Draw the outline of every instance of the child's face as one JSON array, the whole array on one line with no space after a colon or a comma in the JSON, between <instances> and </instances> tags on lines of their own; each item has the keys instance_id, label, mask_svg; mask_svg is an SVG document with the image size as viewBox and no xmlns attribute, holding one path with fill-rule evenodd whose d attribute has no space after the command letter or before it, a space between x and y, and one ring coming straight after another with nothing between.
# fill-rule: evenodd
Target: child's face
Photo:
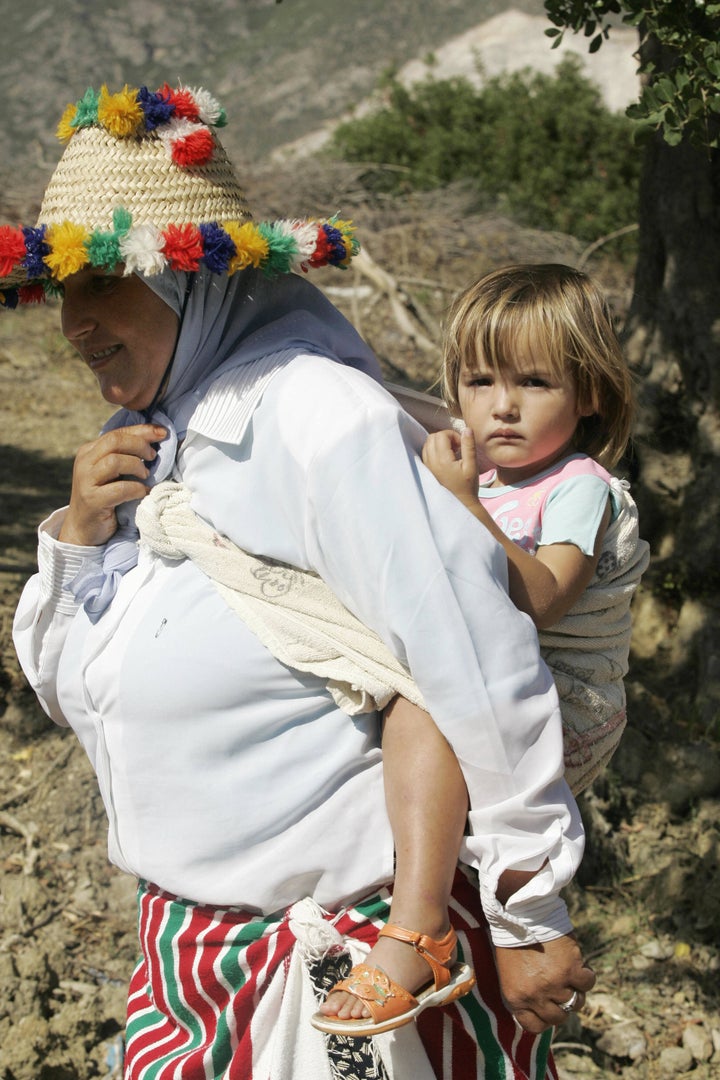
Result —
<instances>
[{"instance_id":1,"label":"child's face","mask_svg":"<svg viewBox=\"0 0 720 1080\"><path fill-rule=\"evenodd\" d=\"M496 374L478 358L470 369L464 362L460 372L458 395L463 421L474 432L479 460L488 460L497 472L496 484L516 483L534 476L550 466L568 451L580 416L586 414L579 410L574 380L567 374L559 377L533 361L531 355L519 349L515 365Z\"/></svg>"}]
</instances>

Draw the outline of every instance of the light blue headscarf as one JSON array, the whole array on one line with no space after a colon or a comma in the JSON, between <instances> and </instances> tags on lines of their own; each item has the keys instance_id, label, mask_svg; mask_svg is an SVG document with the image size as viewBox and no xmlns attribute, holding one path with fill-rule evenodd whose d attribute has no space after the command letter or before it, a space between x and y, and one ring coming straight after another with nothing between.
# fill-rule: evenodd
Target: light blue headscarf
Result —
<instances>
[{"instance_id":1,"label":"light blue headscarf","mask_svg":"<svg viewBox=\"0 0 720 1080\"><path fill-rule=\"evenodd\" d=\"M230 277L217 275L203 269L192 275L169 270L142 279L176 314L181 322L165 390L158 401L143 412L121 409L109 419L102 431L150 422L166 427L169 436L160 444L146 483L150 486L167 478L172 472L179 441L184 437L190 417L212 383L227 372L281 352L321 355L357 369L381 382L380 368L373 353L354 328L317 288L295 273L268 279L258 271L246 270ZM117 507L118 529L106 546L102 566L88 561L69 586L92 621L97 621L112 600L123 574L137 564L136 500Z\"/></svg>"}]
</instances>

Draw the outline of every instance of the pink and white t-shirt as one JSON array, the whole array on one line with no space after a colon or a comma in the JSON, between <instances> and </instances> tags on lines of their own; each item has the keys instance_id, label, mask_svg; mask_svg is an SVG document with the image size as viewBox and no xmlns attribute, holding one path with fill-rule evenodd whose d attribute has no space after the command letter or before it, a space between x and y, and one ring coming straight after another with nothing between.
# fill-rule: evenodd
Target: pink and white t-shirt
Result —
<instances>
[{"instance_id":1,"label":"pink and white t-shirt","mask_svg":"<svg viewBox=\"0 0 720 1080\"><path fill-rule=\"evenodd\" d=\"M648 545L639 538L637 512L626 482L616 478L585 454L572 454L536 476L516 485L490 487L496 475L493 471L480 476L479 499L508 538L533 555L542 544L573 543L588 556L593 554L602 518L610 498L612 511L594 576L577 602L555 625L538 633L542 654L553 675L559 693L563 724L566 778L575 794L589 785L615 751L626 722L623 676L627 673L631 628L630 601L649 559Z\"/></svg>"},{"instance_id":2,"label":"pink and white t-shirt","mask_svg":"<svg viewBox=\"0 0 720 1080\"><path fill-rule=\"evenodd\" d=\"M573 543L589 556L593 554L597 533L610 496L613 503L613 519L619 511L617 499L613 497L610 473L585 454L573 454L534 477L515 485L489 486L496 477L494 469L479 478L479 499L503 533L525 551L534 554L538 546L560 543Z\"/></svg>"}]
</instances>

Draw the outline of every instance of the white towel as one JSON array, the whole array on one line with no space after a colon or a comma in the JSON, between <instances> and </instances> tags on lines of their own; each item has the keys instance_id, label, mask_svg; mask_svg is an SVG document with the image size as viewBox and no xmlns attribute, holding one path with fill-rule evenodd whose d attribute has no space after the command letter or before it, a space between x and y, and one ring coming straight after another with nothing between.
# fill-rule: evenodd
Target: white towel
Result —
<instances>
[{"instance_id":1,"label":"white towel","mask_svg":"<svg viewBox=\"0 0 720 1080\"><path fill-rule=\"evenodd\" d=\"M136 518L142 546L169 560L191 559L212 581L226 601L278 660L292 668L326 679L328 688L339 707L351 715L383 708L397 693L424 708L418 687L380 638L350 613L317 575L244 552L201 520L190 507L191 492L183 485L167 481L156 485L140 504Z\"/></svg>"}]
</instances>

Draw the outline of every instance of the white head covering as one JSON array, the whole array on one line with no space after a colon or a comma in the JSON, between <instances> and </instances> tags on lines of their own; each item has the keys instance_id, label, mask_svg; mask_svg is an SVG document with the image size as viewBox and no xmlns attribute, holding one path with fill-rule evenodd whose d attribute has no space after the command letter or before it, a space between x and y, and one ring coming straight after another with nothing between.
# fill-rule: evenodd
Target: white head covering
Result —
<instances>
[{"instance_id":1,"label":"white head covering","mask_svg":"<svg viewBox=\"0 0 720 1080\"><path fill-rule=\"evenodd\" d=\"M171 416L183 394L207 384L219 367L243 366L264 356L290 348L321 355L364 371L376 379L381 380L379 365L373 353L354 328L320 290L298 275L283 275L271 280L258 271L248 270L232 276L216 275L202 268L194 275L177 345L168 388L162 399L163 410ZM189 275L179 272L168 271L144 280L180 317Z\"/></svg>"},{"instance_id":2,"label":"white head covering","mask_svg":"<svg viewBox=\"0 0 720 1080\"><path fill-rule=\"evenodd\" d=\"M213 274L204 268L192 275L170 270L142 279L182 320L166 388L151 410L140 412L124 409L113 415L103 430L152 420L170 427L182 438L188 417L188 404L196 404L210 384L221 374L282 351L292 350L324 356L362 371L381 382L381 372L375 356L351 324L317 288L297 275L286 274L270 280L258 271L249 270L230 276Z\"/></svg>"}]
</instances>

